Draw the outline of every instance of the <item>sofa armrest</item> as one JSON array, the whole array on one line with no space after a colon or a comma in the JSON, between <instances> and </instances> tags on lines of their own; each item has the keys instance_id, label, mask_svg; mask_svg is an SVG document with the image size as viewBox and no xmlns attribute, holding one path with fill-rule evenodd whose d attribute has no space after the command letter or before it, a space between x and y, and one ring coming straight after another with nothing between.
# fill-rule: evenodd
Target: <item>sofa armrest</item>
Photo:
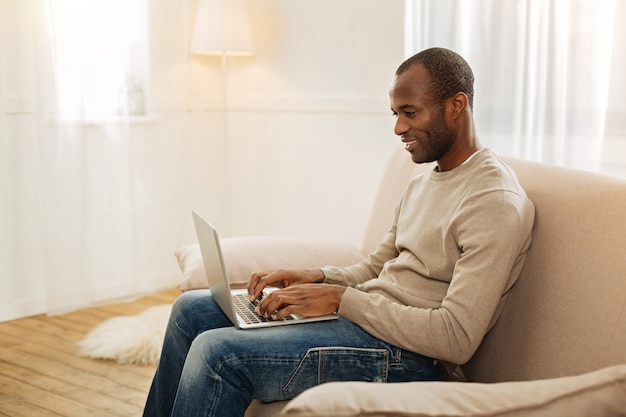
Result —
<instances>
[{"instance_id":1,"label":"sofa armrest","mask_svg":"<svg viewBox=\"0 0 626 417\"><path fill-rule=\"evenodd\" d=\"M380 384L356 382L328 383L308 390L287 404L280 415L293 417L362 416L411 417L446 416L505 417L584 417L623 416L626 409L626 365L619 365L582 375L542 380L518 382L507 382L491 384L455 382L419 382Z\"/></svg>"},{"instance_id":2,"label":"sofa armrest","mask_svg":"<svg viewBox=\"0 0 626 417\"><path fill-rule=\"evenodd\" d=\"M252 272L282 268L307 268L322 267L327 265L342 266L352 265L365 259L365 255L355 247L345 244L300 238L278 237L234 237L221 239L220 243L222 248L226 270L233 288L246 288ZM183 273L182 282L180 287L182 291L204 288L208 288L205 271L198 244L189 244L178 249L175 253L176 258Z\"/></svg>"}]
</instances>

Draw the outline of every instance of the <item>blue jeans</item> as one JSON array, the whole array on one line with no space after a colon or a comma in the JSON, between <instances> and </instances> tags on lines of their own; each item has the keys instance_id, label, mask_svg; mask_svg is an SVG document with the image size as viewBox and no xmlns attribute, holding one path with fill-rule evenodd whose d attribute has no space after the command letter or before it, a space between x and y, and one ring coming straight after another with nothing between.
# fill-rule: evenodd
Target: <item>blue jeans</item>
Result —
<instances>
[{"instance_id":1,"label":"blue jeans","mask_svg":"<svg viewBox=\"0 0 626 417\"><path fill-rule=\"evenodd\" d=\"M345 319L251 330L236 330L213 300L208 289L183 293L173 306L158 367L148 397L144 412L145 417L168 416L242 416L253 398L269 402L291 399L308 388L331 381L399 382L421 380L444 380L448 377L442 365L435 360L395 347L372 336L353 323Z\"/></svg>"}]
</instances>

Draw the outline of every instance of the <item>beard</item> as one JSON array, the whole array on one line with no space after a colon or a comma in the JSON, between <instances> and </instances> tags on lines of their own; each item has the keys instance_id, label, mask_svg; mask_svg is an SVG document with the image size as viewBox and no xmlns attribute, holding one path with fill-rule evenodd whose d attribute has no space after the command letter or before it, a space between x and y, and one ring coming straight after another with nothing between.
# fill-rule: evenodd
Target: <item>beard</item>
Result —
<instances>
[{"instance_id":1,"label":"beard","mask_svg":"<svg viewBox=\"0 0 626 417\"><path fill-rule=\"evenodd\" d=\"M436 161L444 157L449 151L456 139L456 134L446 125L442 111L438 114L437 118L433 121L431 129L424 135L416 139L422 149L422 153L412 153L412 160L416 163L428 163Z\"/></svg>"}]
</instances>

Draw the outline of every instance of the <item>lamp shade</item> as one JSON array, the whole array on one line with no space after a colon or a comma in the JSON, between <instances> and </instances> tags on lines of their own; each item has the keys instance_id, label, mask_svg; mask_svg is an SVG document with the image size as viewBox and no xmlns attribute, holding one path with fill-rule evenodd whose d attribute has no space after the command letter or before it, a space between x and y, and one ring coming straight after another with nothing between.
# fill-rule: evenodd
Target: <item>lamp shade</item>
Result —
<instances>
[{"instance_id":1,"label":"lamp shade","mask_svg":"<svg viewBox=\"0 0 626 417\"><path fill-rule=\"evenodd\" d=\"M251 55L253 50L252 45L252 37L247 7L246 0L199 0L191 48L192 52L200 54Z\"/></svg>"}]
</instances>

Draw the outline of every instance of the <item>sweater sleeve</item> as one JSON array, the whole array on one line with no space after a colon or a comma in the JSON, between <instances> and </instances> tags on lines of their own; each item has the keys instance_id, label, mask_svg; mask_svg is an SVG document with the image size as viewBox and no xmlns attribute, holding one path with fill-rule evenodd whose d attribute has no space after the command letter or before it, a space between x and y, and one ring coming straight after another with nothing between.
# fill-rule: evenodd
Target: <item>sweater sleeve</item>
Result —
<instances>
[{"instance_id":1,"label":"sweater sleeve","mask_svg":"<svg viewBox=\"0 0 626 417\"><path fill-rule=\"evenodd\" d=\"M340 306L339 314L358 324L371 334L387 342L414 352L457 364L465 363L472 356L486 333L498 317L509 290L519 276L530 241L534 214L532 203L524 197L507 191L489 193L473 200L460 210L457 216L450 224L448 232L460 255L455 263L450 283L442 300L428 300L420 305L399 302L387 296L394 284L383 280L377 280L376 286L347 288Z\"/></svg>"}]
</instances>

